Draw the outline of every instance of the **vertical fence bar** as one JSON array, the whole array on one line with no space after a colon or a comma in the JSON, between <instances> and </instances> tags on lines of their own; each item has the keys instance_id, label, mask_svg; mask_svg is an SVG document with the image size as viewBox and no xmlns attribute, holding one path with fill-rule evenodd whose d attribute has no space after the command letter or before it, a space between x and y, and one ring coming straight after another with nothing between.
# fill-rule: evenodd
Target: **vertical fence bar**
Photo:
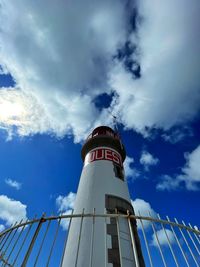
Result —
<instances>
[{"instance_id":1,"label":"vertical fence bar","mask_svg":"<svg viewBox=\"0 0 200 267\"><path fill-rule=\"evenodd\" d=\"M24 230L25 226L26 225L24 225L21 230L14 244L12 249L11 250L7 259L8 262L10 258L10 257L12 254L21 236ZM28 220L27 218L26 223Z\"/></svg>"},{"instance_id":2,"label":"vertical fence bar","mask_svg":"<svg viewBox=\"0 0 200 267\"><path fill-rule=\"evenodd\" d=\"M51 223L51 220L49 220L47 225L46 230L43 237L41 244L39 248L38 253L36 257L35 264L34 262L34 267L35 267L39 258L41 251L43 247L44 242L48 231Z\"/></svg>"},{"instance_id":3,"label":"vertical fence bar","mask_svg":"<svg viewBox=\"0 0 200 267\"><path fill-rule=\"evenodd\" d=\"M90 253L91 251L90 256L90 267L92 267L93 261L93 253L94 239L94 235L95 221L95 207L93 210L92 225L92 229L91 240L91 244Z\"/></svg>"},{"instance_id":4,"label":"vertical fence bar","mask_svg":"<svg viewBox=\"0 0 200 267\"><path fill-rule=\"evenodd\" d=\"M172 231L178 245L182 254L186 264L187 264L188 267L190 267L189 263L185 254L183 250L176 234L173 227L172 226L171 224L170 227ZM166 216L168 222L170 222L170 220L168 216Z\"/></svg>"},{"instance_id":5,"label":"vertical fence bar","mask_svg":"<svg viewBox=\"0 0 200 267\"><path fill-rule=\"evenodd\" d=\"M20 247L16 256L13 263L12 262L12 266L14 266L16 262L23 247L27 239L33 224L33 222L29 227L29 228L22 242L21 247Z\"/></svg>"},{"instance_id":6,"label":"vertical fence bar","mask_svg":"<svg viewBox=\"0 0 200 267\"><path fill-rule=\"evenodd\" d=\"M6 256L6 253L10 245L16 234L18 230L18 227L17 227L14 232L14 233L11 238L6 248L5 249L4 253ZM23 219L18 223L21 224L23 220ZM5 266L6 266L6 264L2 265Z\"/></svg>"},{"instance_id":7,"label":"vertical fence bar","mask_svg":"<svg viewBox=\"0 0 200 267\"><path fill-rule=\"evenodd\" d=\"M198 243L200 244L200 241L196 233L193 233ZM189 223L189 226L193 229L192 225Z\"/></svg>"},{"instance_id":8,"label":"vertical fence bar","mask_svg":"<svg viewBox=\"0 0 200 267\"><path fill-rule=\"evenodd\" d=\"M0 260L4 263L2 264L6 264L6 266L10 267L14 267L12 265L7 262L4 258L0 256Z\"/></svg>"},{"instance_id":9,"label":"vertical fence bar","mask_svg":"<svg viewBox=\"0 0 200 267\"><path fill-rule=\"evenodd\" d=\"M1 237L0 244L0 246L1 246L3 242L3 241L9 232L4 233ZM11 226L12 228L12 225Z\"/></svg>"},{"instance_id":10,"label":"vertical fence bar","mask_svg":"<svg viewBox=\"0 0 200 267\"><path fill-rule=\"evenodd\" d=\"M174 260L177 267L179 267L179 265L176 257L174 252L169 238L166 230L162 222L161 225L167 239L168 244ZM160 219L161 221L161 218L159 214L157 214L159 220Z\"/></svg>"},{"instance_id":11,"label":"vertical fence bar","mask_svg":"<svg viewBox=\"0 0 200 267\"><path fill-rule=\"evenodd\" d=\"M1 253L0 258L3 262L4 263L6 263L8 265L7 261L4 259L5 253L4 251L3 253L3 249L9 239L10 236L14 229L11 229L8 234L7 234L4 242L0 249ZM11 227L14 227L17 223L16 221L14 225L11 225Z\"/></svg>"},{"instance_id":12,"label":"vertical fence bar","mask_svg":"<svg viewBox=\"0 0 200 267\"><path fill-rule=\"evenodd\" d=\"M55 244L58 233L60 227L61 217L58 222L58 223L55 234L51 248L50 252L46 266L47 267L49 266L50 261L53 250L53 248Z\"/></svg>"},{"instance_id":13,"label":"vertical fence bar","mask_svg":"<svg viewBox=\"0 0 200 267\"><path fill-rule=\"evenodd\" d=\"M6 255L6 253L10 245L16 234L18 230L18 226L14 231L14 233L10 239L10 241L8 243L7 247L5 248L4 255ZM23 220L23 219L18 223L21 224ZM5 263L1 266L6 266L6 263ZM6 261L8 262L8 258Z\"/></svg>"},{"instance_id":14,"label":"vertical fence bar","mask_svg":"<svg viewBox=\"0 0 200 267\"><path fill-rule=\"evenodd\" d=\"M199 267L199 265L190 247L184 234L180 227L179 226L179 230L187 246L194 261L197 267ZM178 224L178 220L175 218L174 218L176 223Z\"/></svg>"},{"instance_id":15,"label":"vertical fence bar","mask_svg":"<svg viewBox=\"0 0 200 267\"><path fill-rule=\"evenodd\" d=\"M80 231L79 230L78 244L76 258L75 267L77 267L78 259L79 250L81 237L82 227L84 215L84 209L83 209L81 218Z\"/></svg>"},{"instance_id":16,"label":"vertical fence bar","mask_svg":"<svg viewBox=\"0 0 200 267\"><path fill-rule=\"evenodd\" d=\"M139 262L137 250L136 245L135 238L132 230L131 221L129 214L129 211L127 211L128 217L127 217L129 229L130 234L131 238L132 245L133 249L134 256L136 267L140 267Z\"/></svg>"},{"instance_id":17,"label":"vertical fence bar","mask_svg":"<svg viewBox=\"0 0 200 267\"><path fill-rule=\"evenodd\" d=\"M0 243L0 247L1 246L4 240L8 234L8 232L6 233L2 236Z\"/></svg>"},{"instance_id":18,"label":"vertical fence bar","mask_svg":"<svg viewBox=\"0 0 200 267\"><path fill-rule=\"evenodd\" d=\"M187 232L195 248L199 255L200 255L200 254L199 250L194 241L194 240L191 235L189 231L187 229ZM186 223L185 225L184 221L182 221L183 225L186 226Z\"/></svg>"},{"instance_id":19,"label":"vertical fence bar","mask_svg":"<svg viewBox=\"0 0 200 267\"><path fill-rule=\"evenodd\" d=\"M198 235L195 233L197 239L200 244L200 235Z\"/></svg>"},{"instance_id":20,"label":"vertical fence bar","mask_svg":"<svg viewBox=\"0 0 200 267\"><path fill-rule=\"evenodd\" d=\"M4 242L3 243L3 244L0 249L1 252L3 249L3 248L7 242L7 241L9 238L13 230L12 228L7 235ZM16 221L15 224L12 226L10 227L14 227L17 223Z\"/></svg>"},{"instance_id":21,"label":"vertical fence bar","mask_svg":"<svg viewBox=\"0 0 200 267\"><path fill-rule=\"evenodd\" d=\"M66 234L64 246L61 260L60 265L60 267L62 266L64 258L65 252L66 247L68 238L71 225L71 220L72 222L73 217L72 217L74 210L72 210L70 219L68 229L66 230Z\"/></svg>"},{"instance_id":22,"label":"vertical fence bar","mask_svg":"<svg viewBox=\"0 0 200 267\"><path fill-rule=\"evenodd\" d=\"M26 266L30 255L32 251L33 247L38 235L42 225L42 223L46 221L44 218L45 217L42 217L39 222L36 229L31 241L29 247L25 256L22 264L21 267L25 267Z\"/></svg>"},{"instance_id":23,"label":"vertical fence bar","mask_svg":"<svg viewBox=\"0 0 200 267\"><path fill-rule=\"evenodd\" d=\"M157 234L153 221L152 220L151 224L154 234L155 238L156 236L156 242L157 240L158 247L162 260L165 267L167 267L167 265L163 254L159 240ZM151 218L151 214L149 212L149 214Z\"/></svg>"},{"instance_id":24,"label":"vertical fence bar","mask_svg":"<svg viewBox=\"0 0 200 267\"><path fill-rule=\"evenodd\" d=\"M107 252L108 254L107 249L107 217L105 217L104 222L104 226L105 232L104 230L105 234L105 267L107 267L107 260L108 262L107 257ZM104 214L106 214L106 210L104 210Z\"/></svg>"},{"instance_id":25,"label":"vertical fence bar","mask_svg":"<svg viewBox=\"0 0 200 267\"><path fill-rule=\"evenodd\" d=\"M116 219L117 229L118 241L119 249L120 263L120 267L123 267L122 255L121 244L120 236L119 221L119 216L117 216ZM117 208L115 211L116 214L118 214Z\"/></svg>"},{"instance_id":26,"label":"vertical fence bar","mask_svg":"<svg viewBox=\"0 0 200 267\"><path fill-rule=\"evenodd\" d=\"M140 222L143 235L145 243L145 244L147 251L150 264L151 267L153 267L152 257L151 256L150 252L149 247L146 236L144 226L141 218L139 218ZM141 216L140 211L138 211L139 216Z\"/></svg>"}]
</instances>

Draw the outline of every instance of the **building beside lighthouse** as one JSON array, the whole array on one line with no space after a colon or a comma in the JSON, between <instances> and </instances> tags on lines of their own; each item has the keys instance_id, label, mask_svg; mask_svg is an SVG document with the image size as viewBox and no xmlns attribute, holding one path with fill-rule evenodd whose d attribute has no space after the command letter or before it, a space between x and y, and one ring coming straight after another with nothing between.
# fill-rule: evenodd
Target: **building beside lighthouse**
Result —
<instances>
[{"instance_id":1,"label":"building beside lighthouse","mask_svg":"<svg viewBox=\"0 0 200 267\"><path fill-rule=\"evenodd\" d=\"M118 134L110 128L106 126L100 126L91 133L84 144L81 152L83 163L83 168L79 184L74 210L74 214L114 214L118 213L123 214L134 214L125 177L123 165L126 155L125 149ZM137 230L136 221L127 222L129 221L123 217L117 218L105 218L88 218L74 218L71 223L63 260L62 266L79 266L77 267L90 266L101 267L105 266L105 261L107 267L120 267L145 266L142 255ZM135 250L138 255L133 255ZM94 228L94 219L96 220ZM130 233L130 226L132 230ZM132 241L134 245L133 249Z\"/></svg>"}]
</instances>

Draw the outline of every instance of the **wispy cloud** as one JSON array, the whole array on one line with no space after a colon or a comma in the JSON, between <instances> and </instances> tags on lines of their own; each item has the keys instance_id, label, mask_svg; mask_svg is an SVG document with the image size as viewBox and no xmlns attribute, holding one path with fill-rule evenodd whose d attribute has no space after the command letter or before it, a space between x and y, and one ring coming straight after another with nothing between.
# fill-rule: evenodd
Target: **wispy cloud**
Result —
<instances>
[{"instance_id":1,"label":"wispy cloud","mask_svg":"<svg viewBox=\"0 0 200 267\"><path fill-rule=\"evenodd\" d=\"M175 239L172 231L168 229L161 229L157 231L156 230L156 234L155 233L153 233L152 238L151 245L158 247L159 246L157 240L157 239L158 238L160 245L164 245L162 246L168 245L168 243L169 241L172 245L175 241ZM157 235L157 237L156 239L156 235Z\"/></svg>"},{"instance_id":2,"label":"wispy cloud","mask_svg":"<svg viewBox=\"0 0 200 267\"><path fill-rule=\"evenodd\" d=\"M74 207L75 200L76 196L76 194L72 192L71 192L66 196L59 195L56 199L56 204L58 211L60 214L69 215L71 214ZM67 231L69 224L69 219L62 219L61 221L61 225L65 231L66 229Z\"/></svg>"},{"instance_id":3,"label":"wispy cloud","mask_svg":"<svg viewBox=\"0 0 200 267\"><path fill-rule=\"evenodd\" d=\"M142 151L141 158L140 157L140 162L144 167L146 171L148 171L150 166L154 166L158 164L159 163L159 159L155 157L147 151Z\"/></svg>"},{"instance_id":4,"label":"wispy cloud","mask_svg":"<svg viewBox=\"0 0 200 267\"><path fill-rule=\"evenodd\" d=\"M139 177L140 175L139 171L134 167L134 159L132 157L126 156L126 158L123 165L124 165L125 175L126 178L130 178L134 180L135 179Z\"/></svg>"},{"instance_id":5,"label":"wispy cloud","mask_svg":"<svg viewBox=\"0 0 200 267\"><path fill-rule=\"evenodd\" d=\"M195 150L190 153L185 153L186 162L184 166L181 170L181 173L174 176L164 175L161 178L159 182L156 187L157 189L162 191L165 190L172 191L170 190L175 190L183 188L183 185L185 185L186 189L195 191L196 190L200 190L200 166L199 162L200 156L200 144Z\"/></svg>"},{"instance_id":6,"label":"wispy cloud","mask_svg":"<svg viewBox=\"0 0 200 267\"><path fill-rule=\"evenodd\" d=\"M13 180L9 178L7 179L5 179L5 183L9 186L15 188L16 190L20 190L22 186L23 185L15 180Z\"/></svg>"},{"instance_id":7,"label":"wispy cloud","mask_svg":"<svg viewBox=\"0 0 200 267\"><path fill-rule=\"evenodd\" d=\"M137 198L137 199L131 201L132 204L136 215L146 216L149 217L149 216L154 217L156 216L156 214L154 210L151 206L151 204L143 199L141 199ZM148 228L150 226L151 222L146 220L142 222L144 223L143 224L144 228ZM142 226L139 220L138 222L138 227L140 230Z\"/></svg>"},{"instance_id":8,"label":"wispy cloud","mask_svg":"<svg viewBox=\"0 0 200 267\"><path fill-rule=\"evenodd\" d=\"M172 131L168 131L163 134L162 137L164 140L173 144L175 144L183 140L184 140L185 137L192 137L193 133L191 128L189 127L180 127L182 128L173 129Z\"/></svg>"}]
</instances>

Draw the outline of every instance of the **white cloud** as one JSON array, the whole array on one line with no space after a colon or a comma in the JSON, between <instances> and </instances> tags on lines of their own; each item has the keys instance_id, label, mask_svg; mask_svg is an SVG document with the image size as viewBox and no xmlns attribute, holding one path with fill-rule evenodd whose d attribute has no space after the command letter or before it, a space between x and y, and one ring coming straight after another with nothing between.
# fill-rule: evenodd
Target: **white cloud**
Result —
<instances>
[{"instance_id":1,"label":"white cloud","mask_svg":"<svg viewBox=\"0 0 200 267\"><path fill-rule=\"evenodd\" d=\"M164 229L161 229L157 231L156 232L160 245L164 245L162 246L168 245L168 242L167 237L168 236L170 242L172 245L175 241L175 239L172 231L168 229L162 230ZM158 247L157 238L156 240L156 236L153 232L151 244L154 246ZM167 235L167 236L166 237L165 231L166 231Z\"/></svg>"},{"instance_id":2,"label":"white cloud","mask_svg":"<svg viewBox=\"0 0 200 267\"><path fill-rule=\"evenodd\" d=\"M180 183L179 179L175 178L177 177L174 178L168 175L164 175L161 177L161 181L156 185L157 190L163 191L164 190L170 191L173 190L177 189L179 187Z\"/></svg>"},{"instance_id":3,"label":"white cloud","mask_svg":"<svg viewBox=\"0 0 200 267\"><path fill-rule=\"evenodd\" d=\"M36 4L23 0L17 5L0 0L1 7L0 14L0 55L3 68L11 73L17 84L17 88L11 91L3 91L2 101L7 110L11 104L15 114L7 114L0 126L12 134L12 125L17 126L19 135L49 132L61 136L67 133L75 135L76 140L80 140L97 121L101 122L101 118L105 116L99 113L92 101L96 96L104 92L110 93L111 91L107 83L107 75L112 63L112 57L125 39L128 31L127 22L129 16L125 11L125 6L121 1L105 0L93 3L89 0L84 2L80 1L63 2L58 5L53 2L44 1ZM6 105L4 100L7 95ZM19 112L16 110L20 105ZM45 9L45 13L41 10Z\"/></svg>"},{"instance_id":4,"label":"white cloud","mask_svg":"<svg viewBox=\"0 0 200 267\"><path fill-rule=\"evenodd\" d=\"M116 92L118 96L112 102L112 110L124 124L126 128L133 128L145 134L147 128L151 127L168 129L176 124L191 120L195 117L199 109L200 95L200 78L199 14L199 1L171 0L162 3L158 0L151 1L145 0L137 1L138 9L141 20L137 24L137 32L131 34L128 22L133 12L133 6L132 1L126 10L126 1L106 0L98 1L94 4L91 0L63 2L59 4L45 0L38 3L22 0L16 5L11 2L0 0L0 51L1 63L5 72L10 72L16 81L16 87L12 90L1 90L0 102L7 111L11 108L11 112L0 115L0 127L8 132L11 137L16 128L19 135L24 136L39 133L48 133L60 136L67 134L75 134L75 141L79 141L87 135L91 128L99 124L111 124L111 117L105 108L101 113L95 106L93 100L98 94ZM138 61L141 67L141 79L134 79L132 74L126 70L122 61L112 58L127 40L138 47L132 57Z\"/></svg>"},{"instance_id":5,"label":"white cloud","mask_svg":"<svg viewBox=\"0 0 200 267\"><path fill-rule=\"evenodd\" d=\"M146 201L138 198L133 201L132 199L131 202L132 204L136 215L139 215L149 217L151 214L151 217L155 217L156 215L155 211L154 211L149 202ZM148 228L150 226L150 222L146 220L142 220L144 228ZM141 225L140 221L138 219L138 227L140 230L142 226Z\"/></svg>"},{"instance_id":6,"label":"white cloud","mask_svg":"<svg viewBox=\"0 0 200 267\"><path fill-rule=\"evenodd\" d=\"M74 207L75 200L76 196L76 194L72 192L70 192L67 196L63 196L59 195L56 199L56 204L59 212L64 215L69 215L71 214ZM67 231L69 224L69 219L62 219L61 221L61 225L65 231L66 229Z\"/></svg>"},{"instance_id":7,"label":"white cloud","mask_svg":"<svg viewBox=\"0 0 200 267\"><path fill-rule=\"evenodd\" d=\"M0 224L0 232L2 232L5 228L6 227L2 224Z\"/></svg>"},{"instance_id":8,"label":"white cloud","mask_svg":"<svg viewBox=\"0 0 200 267\"><path fill-rule=\"evenodd\" d=\"M59 212L64 212L69 209L73 209L76 196L76 194L72 192L70 192L67 196L63 196L59 195L56 199L56 204L58 208Z\"/></svg>"},{"instance_id":9,"label":"white cloud","mask_svg":"<svg viewBox=\"0 0 200 267\"><path fill-rule=\"evenodd\" d=\"M21 189L22 184L20 183L15 180L10 179L8 178L9 179L5 179L5 183L11 187L15 188L17 190Z\"/></svg>"},{"instance_id":10,"label":"white cloud","mask_svg":"<svg viewBox=\"0 0 200 267\"><path fill-rule=\"evenodd\" d=\"M160 190L174 190L182 187L182 184L184 184L187 190L199 190L200 188L200 166L199 162L200 156L200 144L195 150L190 153L187 153L185 156L186 160L186 164L185 165L182 169L182 173L177 175L173 177L167 176L169 175L163 175L165 176L161 177L161 181L157 184L157 189Z\"/></svg>"},{"instance_id":11,"label":"white cloud","mask_svg":"<svg viewBox=\"0 0 200 267\"><path fill-rule=\"evenodd\" d=\"M48 117L46 117L45 113L42 107L38 103L35 97L33 97L30 93L26 93L20 89L10 88L2 88L0 91L0 128L6 130L11 138L14 133L14 129L17 129L17 133L22 136L37 133L41 133L51 131Z\"/></svg>"},{"instance_id":12,"label":"white cloud","mask_svg":"<svg viewBox=\"0 0 200 267\"><path fill-rule=\"evenodd\" d=\"M140 173L136 170L137 169L133 167L134 159L128 156L126 156L126 158L123 165L124 165L125 174L126 178L130 178L134 179L139 177Z\"/></svg>"},{"instance_id":13,"label":"white cloud","mask_svg":"<svg viewBox=\"0 0 200 267\"><path fill-rule=\"evenodd\" d=\"M150 166L153 166L158 164L159 160L159 159L153 156L153 155L146 151L142 151L141 158L140 157L140 162L144 167L146 171L148 171Z\"/></svg>"},{"instance_id":14,"label":"white cloud","mask_svg":"<svg viewBox=\"0 0 200 267\"><path fill-rule=\"evenodd\" d=\"M114 110L115 114L120 114L123 122L127 128L132 128L144 133L148 127L168 129L174 125L185 122L194 118L199 110L200 96L200 66L199 23L200 19L199 14L200 2L197 0L193 0L189 2L180 0L171 0L163 2L158 0L151 1L145 0L137 1L140 15L137 26L138 30L133 36L132 43L138 45L138 51L139 55L136 55L141 67L141 78L134 80L131 73L127 72L121 63L116 65L111 71L110 82L113 88L119 95L118 104L114 106Z\"/></svg>"},{"instance_id":15,"label":"white cloud","mask_svg":"<svg viewBox=\"0 0 200 267\"><path fill-rule=\"evenodd\" d=\"M27 206L23 204L19 201L17 201L8 197L5 195L0 195L0 219L4 221L7 226L9 226L17 221L18 222L22 220L20 219L26 220L27 218L27 212L26 210Z\"/></svg>"},{"instance_id":16,"label":"white cloud","mask_svg":"<svg viewBox=\"0 0 200 267\"><path fill-rule=\"evenodd\" d=\"M200 181L200 163L199 165L200 157L200 144L195 150L190 153L186 154L186 163L184 167L182 169L183 175L180 175L179 179L184 181L186 185L187 189L191 190L199 188L198 186Z\"/></svg>"},{"instance_id":17,"label":"white cloud","mask_svg":"<svg viewBox=\"0 0 200 267\"><path fill-rule=\"evenodd\" d=\"M181 127L183 128L173 130L173 131L169 133L169 132L164 133L162 136L162 138L166 141L171 143L174 144L181 141L186 137L191 137L193 134L192 129L188 127Z\"/></svg>"}]
</instances>

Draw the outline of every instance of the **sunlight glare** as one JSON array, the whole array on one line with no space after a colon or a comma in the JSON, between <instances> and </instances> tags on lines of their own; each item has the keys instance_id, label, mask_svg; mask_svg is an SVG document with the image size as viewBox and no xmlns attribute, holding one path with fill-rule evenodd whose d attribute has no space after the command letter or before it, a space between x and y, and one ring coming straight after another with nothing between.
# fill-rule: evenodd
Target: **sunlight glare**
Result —
<instances>
[{"instance_id":1,"label":"sunlight glare","mask_svg":"<svg viewBox=\"0 0 200 267\"><path fill-rule=\"evenodd\" d=\"M0 103L0 120L4 122L8 122L9 120L13 120L18 119L23 115L24 111L24 109L21 103L15 103L7 101L3 101L5 102Z\"/></svg>"}]
</instances>

